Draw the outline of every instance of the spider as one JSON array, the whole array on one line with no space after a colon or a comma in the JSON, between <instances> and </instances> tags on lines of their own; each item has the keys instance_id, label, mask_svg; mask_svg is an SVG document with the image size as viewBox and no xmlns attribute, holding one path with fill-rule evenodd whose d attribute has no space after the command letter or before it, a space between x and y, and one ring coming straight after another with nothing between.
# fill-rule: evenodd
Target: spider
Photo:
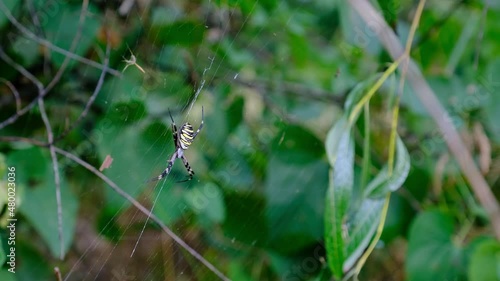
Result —
<instances>
[{"instance_id":1,"label":"spider","mask_svg":"<svg viewBox=\"0 0 500 281\"><path fill-rule=\"evenodd\" d=\"M187 150L203 127L204 123L203 117L204 115L203 106L202 109L202 116L200 125L196 132L193 131L193 126L188 122L183 124L178 131L174 120L169 109L169 113L172 123L172 130L175 147L175 151L168 161L167 163L167 167L159 176L155 177L147 182L152 182L160 180L164 178L169 174L176 159L180 158L183 162L186 169L189 175L187 179L179 182L184 182L192 180L195 173L190 166L187 159L184 154L184 151Z\"/></svg>"}]
</instances>

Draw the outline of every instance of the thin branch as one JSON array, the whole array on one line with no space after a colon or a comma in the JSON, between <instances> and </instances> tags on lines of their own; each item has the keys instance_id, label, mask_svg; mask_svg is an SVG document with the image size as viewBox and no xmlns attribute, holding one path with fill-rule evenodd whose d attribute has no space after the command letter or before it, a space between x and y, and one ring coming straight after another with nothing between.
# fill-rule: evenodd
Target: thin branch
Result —
<instances>
[{"instance_id":1,"label":"thin branch","mask_svg":"<svg viewBox=\"0 0 500 281\"><path fill-rule=\"evenodd\" d=\"M476 166L474 160L451 121L451 118L443 107L433 91L414 62L410 61L408 69L408 82L413 88L415 93L436 123L446 142L449 148L482 205L486 209L492 224L494 232L497 238L500 239L500 207L486 181ZM350 4L364 20L372 25L375 23L378 29L377 35L379 39L393 59L399 58L404 52L403 48L400 43L399 39L372 5L367 0L349 0Z\"/></svg>"},{"instance_id":2,"label":"thin branch","mask_svg":"<svg viewBox=\"0 0 500 281\"><path fill-rule=\"evenodd\" d=\"M47 147L50 145L47 143L45 143L38 140L29 138L14 136L0 136L0 142L25 142L38 146L43 147Z\"/></svg>"},{"instance_id":3,"label":"thin branch","mask_svg":"<svg viewBox=\"0 0 500 281\"><path fill-rule=\"evenodd\" d=\"M35 105L39 99L43 98L52 88L59 80L67 64L68 58L74 58L70 55L77 56L70 52L63 50L67 53L71 54L66 57L61 67L54 78L44 90L32 101L26 106L4 121L0 122L0 129L15 122L19 117L25 114L31 110ZM46 40L38 38L23 26L11 15L2 2L0 2L0 10L2 10L13 24L20 29L26 29L26 31L34 36L38 40L32 39L38 42L37 40L46 41ZM97 63L93 61L87 60L99 66L96 68L102 69L103 72L108 72L114 75L118 72L118 76L122 75L119 72L108 67L108 65L102 65ZM87 10L85 2L87 2L87 0L82 4L82 12L80 18L80 25L79 30L81 28L85 14L83 11ZM33 81L37 79L30 79L30 77L34 78L34 76L26 70L22 71L18 68L14 67L29 79ZM76 43L79 36L75 36L71 47L73 48ZM1 46L0 47L0 57L6 56L6 55ZM8 59L12 62L11 65L17 65L9 57ZM48 40L47 42L51 44Z\"/></svg>"},{"instance_id":4,"label":"thin branch","mask_svg":"<svg viewBox=\"0 0 500 281\"><path fill-rule=\"evenodd\" d=\"M68 51L71 53L73 53L78 45L81 35L85 21L86 15L88 8L88 0L83 0L79 20L78 27L75 34ZM46 87L44 95L46 94L58 83L70 61L70 57L66 56L61 66L50 83ZM106 65L103 69L103 72L107 70Z\"/></svg>"},{"instance_id":5,"label":"thin branch","mask_svg":"<svg viewBox=\"0 0 500 281\"><path fill-rule=\"evenodd\" d=\"M11 91L14 96L16 105L16 113L20 111L21 109L21 102L19 93L14 85L9 81L1 77L0 78L0 82L3 82Z\"/></svg>"},{"instance_id":6,"label":"thin branch","mask_svg":"<svg viewBox=\"0 0 500 281\"><path fill-rule=\"evenodd\" d=\"M99 69L103 70L105 68L103 65L91 60L72 53L53 44L49 41L44 39L37 36L29 30L16 20L10 12L2 1L0 1L0 9L5 15L9 21L27 37L32 40L54 51L64 55L72 59L93 67ZM120 72L114 69L106 69L106 71L115 76L120 77L122 76Z\"/></svg>"},{"instance_id":7,"label":"thin branch","mask_svg":"<svg viewBox=\"0 0 500 281\"><path fill-rule=\"evenodd\" d=\"M45 91L42 83L28 71L23 67L15 62L4 52L2 47L0 45L0 58L4 60L5 62L18 71L33 83L37 87L38 91L38 98L37 98L41 116L44 123L47 131L49 147L53 165L55 186L56 188L56 195L58 218L58 225L60 244L60 258L63 259L64 255L64 245L62 227L62 209L60 187L60 178L57 158L52 144L53 142L53 132L46 112L43 98L41 98ZM16 113L16 116L19 116L19 113Z\"/></svg>"},{"instance_id":8,"label":"thin branch","mask_svg":"<svg viewBox=\"0 0 500 281\"><path fill-rule=\"evenodd\" d=\"M2 46L0 44L0 58L23 75L35 85L38 89L39 95L43 92L43 84L33 75L23 67L10 58L5 52ZM0 129L3 128L0 123ZM24 110L19 110L20 113Z\"/></svg>"},{"instance_id":9,"label":"thin branch","mask_svg":"<svg viewBox=\"0 0 500 281\"><path fill-rule=\"evenodd\" d=\"M60 259L62 260L64 257L64 250L63 229L62 208L62 204L60 182L60 178L58 161L55 152L53 144L53 132L45 109L44 100L39 98L38 103L39 107L41 116L44 123L47 131L49 147L50 153L52 160L56 193L57 214L58 218L58 233L60 244Z\"/></svg>"},{"instance_id":10,"label":"thin branch","mask_svg":"<svg viewBox=\"0 0 500 281\"><path fill-rule=\"evenodd\" d=\"M84 109L78 118L67 129L57 137L54 139L54 143L62 139L81 122L82 119L87 115L90 108L94 102L102 87L106 73L106 69L109 64L110 46L111 45L109 41L110 40L108 40L106 48L106 53L105 57L104 62L105 69L102 71L96 86L92 95L87 102L87 103Z\"/></svg>"},{"instance_id":11,"label":"thin branch","mask_svg":"<svg viewBox=\"0 0 500 281\"><path fill-rule=\"evenodd\" d=\"M195 258L207 267L211 271L223 280L230 280L213 265L201 256L197 251L192 248L178 236L160 220L157 216L150 212L150 211L122 189L111 180L91 165L75 155L71 153L56 147L54 147L55 151L60 154L72 160L85 168L103 180L107 184L117 193L128 201L144 214L150 217L151 220L158 224L167 235L168 235Z\"/></svg>"}]
</instances>

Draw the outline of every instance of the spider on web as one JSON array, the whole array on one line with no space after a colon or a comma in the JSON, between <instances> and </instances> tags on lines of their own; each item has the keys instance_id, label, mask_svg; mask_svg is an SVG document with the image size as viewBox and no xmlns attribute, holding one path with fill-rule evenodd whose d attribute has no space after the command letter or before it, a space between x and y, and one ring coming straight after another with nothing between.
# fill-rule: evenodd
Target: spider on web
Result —
<instances>
[{"instance_id":1,"label":"spider on web","mask_svg":"<svg viewBox=\"0 0 500 281\"><path fill-rule=\"evenodd\" d=\"M184 165L189 175L187 179L179 182L184 182L192 180L195 173L192 169L185 155L184 156L184 151L188 149L192 143L203 127L204 123L204 111L202 106L202 115L201 122L199 128L194 132L193 127L189 122L184 123L180 128L180 130L178 130L174 120L169 109L169 113L172 123L172 130L175 147L175 151L168 161L167 163L167 167L160 175L149 180L148 182L152 182L160 180L168 176L176 159L182 159Z\"/></svg>"}]
</instances>

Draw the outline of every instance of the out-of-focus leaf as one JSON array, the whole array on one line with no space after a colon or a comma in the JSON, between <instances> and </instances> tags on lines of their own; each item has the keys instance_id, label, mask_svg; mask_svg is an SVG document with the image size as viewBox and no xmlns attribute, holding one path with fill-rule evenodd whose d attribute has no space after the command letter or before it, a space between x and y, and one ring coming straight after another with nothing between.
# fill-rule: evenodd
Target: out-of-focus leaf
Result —
<instances>
[{"instance_id":1,"label":"out-of-focus leaf","mask_svg":"<svg viewBox=\"0 0 500 281\"><path fill-rule=\"evenodd\" d=\"M146 113L146 109L144 103L138 100L132 100L128 102L119 102L114 104L111 108L109 113L107 116L115 125L120 124L124 125L132 123L140 120L145 117Z\"/></svg>"},{"instance_id":2,"label":"out-of-focus leaf","mask_svg":"<svg viewBox=\"0 0 500 281\"><path fill-rule=\"evenodd\" d=\"M343 118L334 125L328 134L326 142L326 147L332 168L330 176L330 181L326 196L325 215L325 243L327 254L328 264L335 277L340 279L343 274L343 265L346 258L344 237L345 237L344 229L346 217L352 195L354 180L354 143L351 137L350 127L346 125L346 120Z\"/></svg>"},{"instance_id":3,"label":"out-of-focus leaf","mask_svg":"<svg viewBox=\"0 0 500 281\"><path fill-rule=\"evenodd\" d=\"M17 5L22 2L19 0L2 0L2 2L10 13L12 14L12 12ZM8 20L4 12L0 12L0 29L2 29L4 25L8 22Z\"/></svg>"},{"instance_id":4,"label":"out-of-focus leaf","mask_svg":"<svg viewBox=\"0 0 500 281\"><path fill-rule=\"evenodd\" d=\"M251 245L258 245L263 246L267 241L268 233L268 229L265 216L265 200L257 194L245 191L230 191L225 194L226 218L223 224L223 229L225 236L229 239L233 239Z\"/></svg>"},{"instance_id":5,"label":"out-of-focus leaf","mask_svg":"<svg viewBox=\"0 0 500 281\"><path fill-rule=\"evenodd\" d=\"M63 49L69 50L79 26L79 21L81 10L81 6L74 6L70 5L65 2L58 2L54 5L58 5L55 13L46 13L40 20L42 26L46 34L47 39L57 46ZM88 52L94 42L101 24L99 20L99 16L86 16L82 29L81 35L76 48L73 53L83 56ZM60 68L65 58L65 55L52 51L51 52L50 59L56 68ZM100 14L100 12L90 3L87 13ZM77 63L73 60L69 61L68 68L73 67Z\"/></svg>"},{"instance_id":6,"label":"out-of-focus leaf","mask_svg":"<svg viewBox=\"0 0 500 281\"><path fill-rule=\"evenodd\" d=\"M386 166L380 171L374 179L370 182L366 188L365 192L365 196L373 198L380 198L385 196L389 192L393 192L400 188L406 179L408 175L410 168L410 157L408 152L402 140L397 135L396 146L396 157L392 174L389 177L388 171L388 167Z\"/></svg>"},{"instance_id":7,"label":"out-of-focus leaf","mask_svg":"<svg viewBox=\"0 0 500 281\"><path fill-rule=\"evenodd\" d=\"M54 257L59 257L60 253L60 243L58 233L58 223L56 195L56 191L54 181L54 175L52 169L47 169L44 180L35 186L27 189L25 198L23 204L19 207L19 211L29 220L31 224L45 241L49 247ZM68 251L73 239L76 223L78 205L78 201L76 197L71 191L70 187L66 182L63 171L59 171L61 178L60 187L61 191L63 235L64 254Z\"/></svg>"},{"instance_id":8,"label":"out-of-focus leaf","mask_svg":"<svg viewBox=\"0 0 500 281\"><path fill-rule=\"evenodd\" d=\"M193 188L185 192L184 198L192 211L202 218L207 219L212 223L221 223L225 219L226 215L223 195L219 188L215 184L211 183L206 184Z\"/></svg>"},{"instance_id":9,"label":"out-of-focus leaf","mask_svg":"<svg viewBox=\"0 0 500 281\"><path fill-rule=\"evenodd\" d=\"M500 280L500 243L495 240L491 239L483 241L478 245L476 247L472 255L468 270L468 276L470 281L496 281Z\"/></svg>"},{"instance_id":10,"label":"out-of-focus leaf","mask_svg":"<svg viewBox=\"0 0 500 281\"><path fill-rule=\"evenodd\" d=\"M46 257L41 255L32 245L29 241L24 240L22 241L18 240L16 244L16 261L23 261L18 263L16 266L16 273L14 274L10 273L11 275L16 277L15 280L31 281L50 280L55 280L52 271L49 265ZM1 279L2 281L5 279Z\"/></svg>"},{"instance_id":11,"label":"out-of-focus leaf","mask_svg":"<svg viewBox=\"0 0 500 281\"><path fill-rule=\"evenodd\" d=\"M244 265L244 261L239 259L237 260L232 260L229 266L229 272L228 276L231 280L252 281L254 280L250 274L249 274L248 270L249 269L242 265Z\"/></svg>"},{"instance_id":12,"label":"out-of-focus leaf","mask_svg":"<svg viewBox=\"0 0 500 281\"><path fill-rule=\"evenodd\" d=\"M409 242L407 256L406 269L409 281L440 280L463 280L465 276L465 263L463 249L453 241L454 223L452 217L439 211L426 211L418 216L411 227L409 235Z\"/></svg>"},{"instance_id":13,"label":"out-of-focus leaf","mask_svg":"<svg viewBox=\"0 0 500 281\"><path fill-rule=\"evenodd\" d=\"M400 0L377 0L378 3L381 9L385 19L388 24L394 27L395 27L399 10L401 5Z\"/></svg>"},{"instance_id":14,"label":"out-of-focus leaf","mask_svg":"<svg viewBox=\"0 0 500 281\"><path fill-rule=\"evenodd\" d=\"M7 281L13 281L18 280L14 277L17 275L10 272L6 269L1 269L0 272L0 280Z\"/></svg>"},{"instance_id":15,"label":"out-of-focus leaf","mask_svg":"<svg viewBox=\"0 0 500 281\"><path fill-rule=\"evenodd\" d=\"M23 194L22 204L17 206L19 211L27 218L46 243L54 257L59 257L60 253L60 244L58 234L58 219L54 175L50 158L47 152L37 147L26 149L18 150L9 154L8 164L16 168L16 194L18 205L21 200L19 198ZM61 197L63 213L63 227L64 249L67 252L72 241L76 222L76 215L78 204L79 203L67 184L64 176L64 172L60 170L60 180ZM31 186L28 189L24 188L29 182Z\"/></svg>"},{"instance_id":16,"label":"out-of-focus leaf","mask_svg":"<svg viewBox=\"0 0 500 281\"><path fill-rule=\"evenodd\" d=\"M320 203L324 197L326 190L327 182L328 166L324 163L320 161L313 162L303 165L283 161L277 157L272 157L268 165L267 176L265 186L265 195L268 203L267 214L270 229L274 230L270 233L270 242L274 250L286 253L295 252L320 240L324 232L323 223L321 219L324 209L324 205Z\"/></svg>"},{"instance_id":17,"label":"out-of-focus leaf","mask_svg":"<svg viewBox=\"0 0 500 281\"><path fill-rule=\"evenodd\" d=\"M486 112L486 118L488 126L496 143L500 143L500 122L497 121L500 120L500 110L497 109L500 108L500 100L496 96L500 89L500 80L498 77L498 73L500 73L500 59L495 59L490 62L487 68L485 77L480 77L482 78L480 82L487 89L481 96L486 102L485 110Z\"/></svg>"},{"instance_id":18,"label":"out-of-focus leaf","mask_svg":"<svg viewBox=\"0 0 500 281\"><path fill-rule=\"evenodd\" d=\"M112 122L109 118L104 118L97 126L91 139L97 147L100 158L104 159L106 155L110 155L114 159L110 168L105 170L104 173L128 194L134 197L138 195L147 186L154 186L157 182L147 185L146 181L155 176L159 175L166 167L166 161L172 154L175 150L170 130L165 125L158 123L152 123L143 128L139 126L125 126ZM117 210L121 209L126 200L119 195L110 188L105 189L108 207ZM174 169L171 173L165 180L175 180L175 162Z\"/></svg>"},{"instance_id":19,"label":"out-of-focus leaf","mask_svg":"<svg viewBox=\"0 0 500 281\"><path fill-rule=\"evenodd\" d=\"M283 161L293 164L305 164L316 161L318 159L323 155L324 151L321 141L311 133L302 127L291 125L293 126L288 126L278 133L276 137L272 142L272 148L274 155Z\"/></svg>"},{"instance_id":20,"label":"out-of-focus leaf","mask_svg":"<svg viewBox=\"0 0 500 281\"><path fill-rule=\"evenodd\" d=\"M368 92L368 91L380 77L381 76L380 74L376 74L361 83L358 83L349 93L347 97L346 101L344 105L345 114L346 116L350 116L354 108L360 101ZM357 119L358 115L354 118Z\"/></svg>"},{"instance_id":21,"label":"out-of-focus leaf","mask_svg":"<svg viewBox=\"0 0 500 281\"><path fill-rule=\"evenodd\" d=\"M203 40L206 28L204 24L191 20L183 19L185 20L179 20L171 23L153 22L149 33L149 37L151 41L155 44L160 45L173 45L192 46L200 44Z\"/></svg>"},{"instance_id":22,"label":"out-of-focus leaf","mask_svg":"<svg viewBox=\"0 0 500 281\"><path fill-rule=\"evenodd\" d=\"M243 121L244 99L241 97L236 97L235 99L228 108L226 112L227 116L228 129L229 133L233 132L239 124Z\"/></svg>"},{"instance_id":23,"label":"out-of-focus leaf","mask_svg":"<svg viewBox=\"0 0 500 281\"><path fill-rule=\"evenodd\" d=\"M292 57L297 66L303 66L307 63L307 59L309 54L308 46L309 46L304 36L293 33L289 33L289 45L291 49L291 51Z\"/></svg>"},{"instance_id":24,"label":"out-of-focus leaf","mask_svg":"<svg viewBox=\"0 0 500 281\"><path fill-rule=\"evenodd\" d=\"M384 203L384 199L379 199L373 200L369 199L365 199L355 213L352 218L347 221L347 233L345 241L346 247L346 257L343 266L343 270L346 271L353 267L355 263L363 253L371 240L376 230L380 220L380 216Z\"/></svg>"}]
</instances>

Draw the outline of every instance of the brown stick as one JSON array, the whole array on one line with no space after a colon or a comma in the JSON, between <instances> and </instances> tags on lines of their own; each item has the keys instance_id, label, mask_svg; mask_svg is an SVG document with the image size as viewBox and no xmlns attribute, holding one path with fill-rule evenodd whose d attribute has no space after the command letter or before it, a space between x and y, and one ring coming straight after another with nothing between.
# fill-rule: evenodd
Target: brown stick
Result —
<instances>
[{"instance_id":1,"label":"brown stick","mask_svg":"<svg viewBox=\"0 0 500 281\"><path fill-rule=\"evenodd\" d=\"M500 207L489 187L486 181L476 166L470 153L460 137L452 122L451 118L441 104L418 68L414 62L409 61L407 79L422 103L436 123L446 142L452 154L455 158L481 204L486 210L492 223L493 229L497 239L500 239ZM398 38L380 15L368 1L364 0L349 0L350 5L358 12L365 22L376 28L378 38L394 60L403 55L404 51ZM400 68L405 67L405 60L400 66Z\"/></svg>"}]
</instances>

